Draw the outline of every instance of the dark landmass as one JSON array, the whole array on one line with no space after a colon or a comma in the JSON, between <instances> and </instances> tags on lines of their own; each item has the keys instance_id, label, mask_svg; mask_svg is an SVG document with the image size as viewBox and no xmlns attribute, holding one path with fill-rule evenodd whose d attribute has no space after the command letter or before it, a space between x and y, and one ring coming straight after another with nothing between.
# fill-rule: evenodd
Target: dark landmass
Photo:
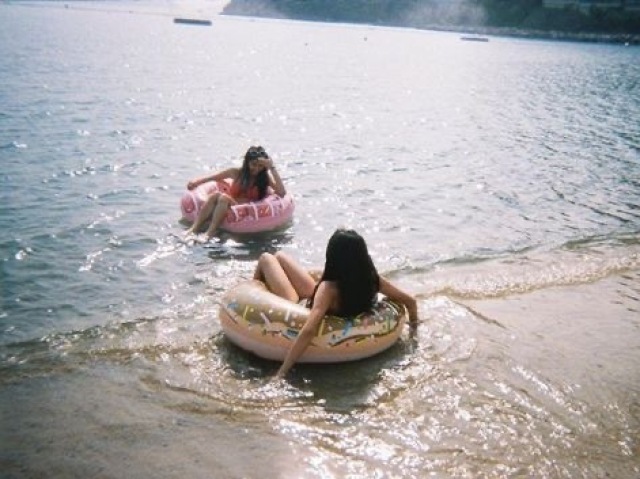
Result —
<instances>
[{"instance_id":1,"label":"dark landmass","mask_svg":"<svg viewBox=\"0 0 640 479\"><path fill-rule=\"evenodd\" d=\"M476 0L454 1L430 0L231 0L223 10L223 14L328 22L358 23L385 26L405 27L476 34L545 39L640 44L640 10L633 11L623 8L592 8L586 11L575 8L554 9L543 7L543 0Z\"/></svg>"}]
</instances>

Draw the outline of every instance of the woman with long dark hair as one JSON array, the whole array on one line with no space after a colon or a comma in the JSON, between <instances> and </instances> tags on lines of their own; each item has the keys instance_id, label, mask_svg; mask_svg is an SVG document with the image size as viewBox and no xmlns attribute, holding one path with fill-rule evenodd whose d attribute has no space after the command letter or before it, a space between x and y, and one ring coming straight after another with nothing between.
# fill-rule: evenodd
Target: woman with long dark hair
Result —
<instances>
[{"instance_id":1,"label":"woman with long dark hair","mask_svg":"<svg viewBox=\"0 0 640 479\"><path fill-rule=\"evenodd\" d=\"M232 183L228 194L217 191L212 193L205 202L192 226L187 230L187 234L197 234L205 223L211 218L210 224L205 233L207 241L213 236L224 219L230 206L243 203L262 200L268 193L270 189L281 197L286 194L286 190L273 161L262 146L251 146L247 151L241 168L231 168L206 176L189 181L187 187L190 191L203 183L210 181L220 181L231 178Z\"/></svg>"},{"instance_id":2,"label":"woman with long dark hair","mask_svg":"<svg viewBox=\"0 0 640 479\"><path fill-rule=\"evenodd\" d=\"M411 327L416 328L418 320L416 299L379 275L368 252L365 240L354 230L338 229L332 235L327 245L325 267L317 283L309 272L289 256L281 252L275 254L263 253L260 258L253 278L262 281L272 293L294 302L306 299L307 305L311 310L307 321L292 346L278 372L278 377L284 377L292 366L303 353L315 335L322 318L327 314L342 316L354 316L370 310L379 293L404 305L407 309Z\"/></svg>"}]
</instances>

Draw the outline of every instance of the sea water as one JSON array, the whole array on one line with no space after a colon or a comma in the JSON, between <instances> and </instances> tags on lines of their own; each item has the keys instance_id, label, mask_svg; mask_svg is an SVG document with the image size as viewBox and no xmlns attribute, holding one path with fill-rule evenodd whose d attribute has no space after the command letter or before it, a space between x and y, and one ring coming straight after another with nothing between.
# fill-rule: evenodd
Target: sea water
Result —
<instances>
[{"instance_id":1,"label":"sea water","mask_svg":"<svg viewBox=\"0 0 640 479\"><path fill-rule=\"evenodd\" d=\"M459 35L407 29L210 16L212 27L173 24L172 16L184 16L177 3L5 3L0 6L0 281L0 468L2 477L378 478L395 477L636 477L640 476L640 50L636 47L491 37L489 42L463 42ZM381 356L351 364L295 367L287 383L269 382L278 365L252 357L230 344L221 332L217 310L222 293L250 276L261 252L285 250L310 268L322 266L327 238L339 226L355 227L366 239L378 271L418 297L421 321L417 339L407 337ZM179 200L190 178L239 164L247 147L260 144L270 153L297 205L293 223L282 231L249 237L222 236L208 245L183 244Z\"/></svg>"}]
</instances>

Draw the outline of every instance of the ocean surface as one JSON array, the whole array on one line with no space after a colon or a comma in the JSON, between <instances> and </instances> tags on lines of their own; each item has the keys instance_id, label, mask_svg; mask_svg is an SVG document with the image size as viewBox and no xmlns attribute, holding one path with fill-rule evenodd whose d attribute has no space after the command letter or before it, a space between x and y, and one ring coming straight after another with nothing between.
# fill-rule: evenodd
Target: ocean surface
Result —
<instances>
[{"instance_id":1,"label":"ocean surface","mask_svg":"<svg viewBox=\"0 0 640 479\"><path fill-rule=\"evenodd\" d=\"M640 48L612 45L491 38L489 42L463 42L457 33L221 16L180 2L0 3L0 477L5 478L447 478L640 478ZM419 298L420 330L379 356L351 364L295 367L287 383L269 381L279 365L250 356L226 341L218 320L218 299L233 285L251 276L260 252L286 250L311 268L322 266L327 239L338 226L354 227L365 237L379 271ZM297 204L293 224L281 231L249 237L224 236L209 245L184 245L179 200L190 178L238 164L247 147L259 144L271 154ZM212 26L174 25L174 15L211 18Z\"/></svg>"}]
</instances>

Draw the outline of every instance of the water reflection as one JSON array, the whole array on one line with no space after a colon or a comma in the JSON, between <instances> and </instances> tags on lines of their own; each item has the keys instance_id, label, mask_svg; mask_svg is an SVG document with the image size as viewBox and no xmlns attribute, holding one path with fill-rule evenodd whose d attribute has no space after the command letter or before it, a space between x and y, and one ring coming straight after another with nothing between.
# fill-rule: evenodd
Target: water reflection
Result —
<instances>
[{"instance_id":1,"label":"water reflection","mask_svg":"<svg viewBox=\"0 0 640 479\"><path fill-rule=\"evenodd\" d=\"M284 246L291 244L294 240L294 233L289 230L277 230L279 231L265 232L248 235L235 235L227 233L220 234L218 240L207 243L203 247L207 252L207 256L212 259L230 259L244 261L257 261L261 254L265 252L274 253L278 251Z\"/></svg>"}]
</instances>

